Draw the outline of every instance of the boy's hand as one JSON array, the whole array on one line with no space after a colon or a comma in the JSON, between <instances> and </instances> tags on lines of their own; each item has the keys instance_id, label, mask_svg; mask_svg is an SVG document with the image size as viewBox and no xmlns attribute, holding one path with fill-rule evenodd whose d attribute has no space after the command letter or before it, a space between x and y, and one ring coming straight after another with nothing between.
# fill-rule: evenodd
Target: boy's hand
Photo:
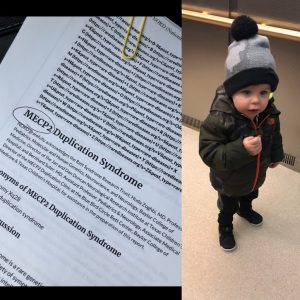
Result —
<instances>
[{"instance_id":1,"label":"boy's hand","mask_svg":"<svg viewBox=\"0 0 300 300\"><path fill-rule=\"evenodd\" d=\"M278 166L279 164L279 162L275 162L277 163L270 163L269 168L274 168Z\"/></svg>"},{"instance_id":2,"label":"boy's hand","mask_svg":"<svg viewBox=\"0 0 300 300\"><path fill-rule=\"evenodd\" d=\"M247 151L251 156L255 156L261 152L262 148L261 140L261 136L247 136L249 137L245 137L243 141L243 144Z\"/></svg>"}]
</instances>

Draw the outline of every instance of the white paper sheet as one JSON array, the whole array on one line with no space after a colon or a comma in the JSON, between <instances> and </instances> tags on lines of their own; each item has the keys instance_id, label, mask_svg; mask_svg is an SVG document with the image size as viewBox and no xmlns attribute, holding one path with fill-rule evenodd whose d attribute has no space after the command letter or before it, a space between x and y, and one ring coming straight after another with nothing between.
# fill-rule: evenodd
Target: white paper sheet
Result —
<instances>
[{"instance_id":1,"label":"white paper sheet","mask_svg":"<svg viewBox=\"0 0 300 300\"><path fill-rule=\"evenodd\" d=\"M148 16L136 57L130 61L122 60L120 52L128 26L129 18L113 17L71 17L65 18L44 17L40 18L27 18L14 42L0 66L0 226L0 285L181 285L181 124L181 29L165 18ZM141 20L136 17L127 50L134 47Z\"/></svg>"}]
</instances>

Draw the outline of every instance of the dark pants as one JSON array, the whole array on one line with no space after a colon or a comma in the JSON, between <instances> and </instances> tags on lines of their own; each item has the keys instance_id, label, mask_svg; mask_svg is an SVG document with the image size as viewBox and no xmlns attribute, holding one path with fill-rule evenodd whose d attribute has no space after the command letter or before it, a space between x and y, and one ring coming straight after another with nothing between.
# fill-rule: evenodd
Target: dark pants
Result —
<instances>
[{"instance_id":1,"label":"dark pants","mask_svg":"<svg viewBox=\"0 0 300 300\"><path fill-rule=\"evenodd\" d=\"M225 195L223 195L219 193L218 196L218 201L217 203L220 210L219 216L218 217L218 221L220 226L232 226L233 219L233 215L239 210L243 213L247 213L252 207L252 201L256 198L258 197L258 190L256 190L252 192L251 193L244 196L236 197L229 197Z\"/></svg>"}]
</instances>

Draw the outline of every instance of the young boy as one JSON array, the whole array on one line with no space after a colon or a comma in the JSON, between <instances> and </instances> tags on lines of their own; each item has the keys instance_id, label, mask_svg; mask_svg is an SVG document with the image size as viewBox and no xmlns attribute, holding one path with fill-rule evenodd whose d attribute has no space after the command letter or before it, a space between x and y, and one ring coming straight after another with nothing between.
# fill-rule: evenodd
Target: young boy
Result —
<instances>
[{"instance_id":1,"label":"young boy","mask_svg":"<svg viewBox=\"0 0 300 300\"><path fill-rule=\"evenodd\" d=\"M263 220L262 216L252 209L252 201L258 197L258 190L264 183L268 167L275 168L283 158L282 138L280 133L279 112L275 106L272 94L277 88L278 78L274 59L270 51L268 38L257 34L258 30L256 22L247 16L239 16L232 22L231 33L234 39L228 48L228 55L225 63L226 73L226 78L222 86L218 88L208 116L202 124L200 130L200 143L199 152L202 159L210 168L210 178L212 186L218 191L218 207L220 211L218 218L219 228L219 238L220 246L226 251L231 251L235 249L236 245L233 233L233 215L236 213L254 225L261 225Z\"/></svg>"}]
</instances>

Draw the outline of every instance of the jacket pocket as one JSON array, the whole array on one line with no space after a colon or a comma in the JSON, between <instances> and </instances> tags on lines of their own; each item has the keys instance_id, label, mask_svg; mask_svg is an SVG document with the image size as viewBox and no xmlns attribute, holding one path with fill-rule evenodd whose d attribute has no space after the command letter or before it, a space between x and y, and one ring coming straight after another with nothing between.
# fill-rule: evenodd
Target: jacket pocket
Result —
<instances>
[{"instance_id":1,"label":"jacket pocket","mask_svg":"<svg viewBox=\"0 0 300 300\"><path fill-rule=\"evenodd\" d=\"M215 171L211 169L210 172L210 180L212 185L216 190L221 191L223 190L224 186L228 180L232 177L233 173L232 171Z\"/></svg>"}]
</instances>

